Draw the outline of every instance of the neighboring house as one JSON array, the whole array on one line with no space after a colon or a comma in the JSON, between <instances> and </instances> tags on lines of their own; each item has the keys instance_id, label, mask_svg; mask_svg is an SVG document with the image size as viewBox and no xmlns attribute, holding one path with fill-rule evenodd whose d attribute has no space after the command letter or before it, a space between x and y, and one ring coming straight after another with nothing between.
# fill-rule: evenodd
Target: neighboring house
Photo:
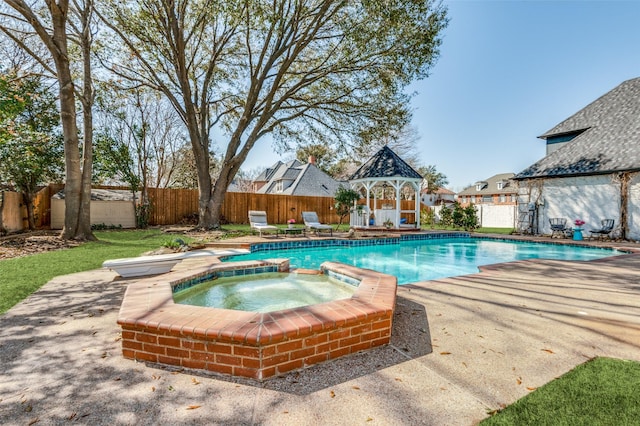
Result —
<instances>
[{"instance_id":1,"label":"neighboring house","mask_svg":"<svg viewBox=\"0 0 640 426\"><path fill-rule=\"evenodd\" d=\"M640 77L624 82L539 137L547 142L547 155L542 159L515 176L520 188L520 203L529 206L529 219L519 219L523 226L521 230L547 234L551 233L549 218L566 218L569 223L577 219L586 221L585 229L598 228L601 220L607 218L615 220L618 236L636 240L640 238ZM521 214L525 216L525 209L520 209Z\"/></svg>"},{"instance_id":2,"label":"neighboring house","mask_svg":"<svg viewBox=\"0 0 640 426\"><path fill-rule=\"evenodd\" d=\"M518 189L516 184L512 178L516 175L513 173L501 173L493 176L485 180L476 182L474 185L470 186L457 194L458 201L462 206L466 206L470 204L485 204L508 205L515 205L517 202Z\"/></svg>"},{"instance_id":3,"label":"neighboring house","mask_svg":"<svg viewBox=\"0 0 640 426\"><path fill-rule=\"evenodd\" d=\"M254 181L254 189L256 193L267 194L275 194L305 196L323 196L332 197L341 184L316 166L314 158L310 156L310 163L304 164L297 160L293 160L286 163L279 161L261 173Z\"/></svg>"},{"instance_id":4,"label":"neighboring house","mask_svg":"<svg viewBox=\"0 0 640 426\"><path fill-rule=\"evenodd\" d=\"M452 191L445 188L440 188L436 191L431 193L427 193L427 189L422 190L421 195L421 202L425 205L431 207L438 205L447 204L452 204L455 200L456 194Z\"/></svg>"}]
</instances>

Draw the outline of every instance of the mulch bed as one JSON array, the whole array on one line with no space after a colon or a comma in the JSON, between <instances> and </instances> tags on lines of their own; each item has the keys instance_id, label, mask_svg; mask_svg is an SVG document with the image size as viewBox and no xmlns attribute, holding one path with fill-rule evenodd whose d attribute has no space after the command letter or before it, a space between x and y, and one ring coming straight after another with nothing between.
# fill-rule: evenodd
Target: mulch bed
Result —
<instances>
[{"instance_id":1,"label":"mulch bed","mask_svg":"<svg viewBox=\"0 0 640 426\"><path fill-rule=\"evenodd\" d=\"M68 248L77 246L81 243L74 241L66 241L59 238L59 231L36 231L34 232L14 234L6 236L0 238L0 259L6 259L20 257L43 252Z\"/></svg>"}]
</instances>

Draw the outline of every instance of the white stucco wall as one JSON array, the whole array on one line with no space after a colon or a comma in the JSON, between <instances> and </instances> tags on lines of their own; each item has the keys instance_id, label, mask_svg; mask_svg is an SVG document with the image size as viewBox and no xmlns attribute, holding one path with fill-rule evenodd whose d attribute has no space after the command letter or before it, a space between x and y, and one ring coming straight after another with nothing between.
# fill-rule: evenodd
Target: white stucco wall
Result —
<instances>
[{"instance_id":1,"label":"white stucco wall","mask_svg":"<svg viewBox=\"0 0 640 426\"><path fill-rule=\"evenodd\" d=\"M482 227L511 228L516 228L516 222L517 206L515 205L476 204L476 210L480 225Z\"/></svg>"},{"instance_id":2,"label":"white stucco wall","mask_svg":"<svg viewBox=\"0 0 640 426\"><path fill-rule=\"evenodd\" d=\"M481 227L510 228L516 228L517 210L517 206L515 205L475 204L478 220ZM440 206L433 207L436 217L436 221L440 221L440 211L444 207Z\"/></svg>"},{"instance_id":3,"label":"white stucco wall","mask_svg":"<svg viewBox=\"0 0 640 426\"><path fill-rule=\"evenodd\" d=\"M541 197L536 197L536 189L534 185L531 198L527 194L527 185L520 185L520 202L538 202L538 234L551 234L551 229L549 223L549 218L566 218L568 226L573 226L573 221L580 218L586 222L583 228L587 230L601 227L601 219L615 219L615 228L620 228L620 183L614 180L612 175L549 179L544 180ZM635 240L640 236L640 218L635 219L640 213L640 177L635 174L630 185L629 222L629 230L628 237Z\"/></svg>"},{"instance_id":4,"label":"white stucco wall","mask_svg":"<svg viewBox=\"0 0 640 426\"><path fill-rule=\"evenodd\" d=\"M110 226L121 226L124 228L135 228L136 224L133 203L130 201L91 201L90 221L92 225L97 224L104 224ZM63 199L51 199L51 229L62 229L64 225L65 206Z\"/></svg>"},{"instance_id":5,"label":"white stucco wall","mask_svg":"<svg viewBox=\"0 0 640 426\"><path fill-rule=\"evenodd\" d=\"M640 240L640 173L636 173L632 177L629 183L629 201L627 209L628 229L627 238L636 241Z\"/></svg>"},{"instance_id":6,"label":"white stucco wall","mask_svg":"<svg viewBox=\"0 0 640 426\"><path fill-rule=\"evenodd\" d=\"M586 222L583 228L587 230L600 227L600 221L605 218L614 219L619 227L620 206L619 183L613 181L611 175L553 179L545 179L542 197L539 202L541 205L538 211L539 219L539 233L546 234L551 234L549 218L566 218L568 225L572 225L574 220L581 219Z\"/></svg>"}]
</instances>

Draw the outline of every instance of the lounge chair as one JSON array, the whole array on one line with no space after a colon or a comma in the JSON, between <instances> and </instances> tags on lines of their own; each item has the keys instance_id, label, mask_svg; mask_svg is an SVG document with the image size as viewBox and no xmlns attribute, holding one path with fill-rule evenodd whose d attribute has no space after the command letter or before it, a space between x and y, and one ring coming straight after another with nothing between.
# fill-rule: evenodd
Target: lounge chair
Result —
<instances>
[{"instance_id":1,"label":"lounge chair","mask_svg":"<svg viewBox=\"0 0 640 426\"><path fill-rule=\"evenodd\" d=\"M571 232L571 228L566 226L567 219L563 218L550 218L549 220L552 232L551 237L552 238L556 237L563 238L567 237L570 232Z\"/></svg>"},{"instance_id":2,"label":"lounge chair","mask_svg":"<svg viewBox=\"0 0 640 426\"><path fill-rule=\"evenodd\" d=\"M313 231L317 233L324 231L329 231L331 236L333 229L330 225L322 224L320 222L316 212L302 212L302 217L306 227L309 231Z\"/></svg>"},{"instance_id":3,"label":"lounge chair","mask_svg":"<svg viewBox=\"0 0 640 426\"><path fill-rule=\"evenodd\" d=\"M264 231L272 231L278 234L279 230L276 226L270 225L267 222L267 216L265 211L249 211L249 220L251 229L259 232L261 238Z\"/></svg>"},{"instance_id":4,"label":"lounge chair","mask_svg":"<svg viewBox=\"0 0 640 426\"><path fill-rule=\"evenodd\" d=\"M597 229L591 229L590 232L592 238L595 234L599 239L603 239L610 238L609 236L613 230L615 221L612 219L602 219L601 222L601 228Z\"/></svg>"}]
</instances>

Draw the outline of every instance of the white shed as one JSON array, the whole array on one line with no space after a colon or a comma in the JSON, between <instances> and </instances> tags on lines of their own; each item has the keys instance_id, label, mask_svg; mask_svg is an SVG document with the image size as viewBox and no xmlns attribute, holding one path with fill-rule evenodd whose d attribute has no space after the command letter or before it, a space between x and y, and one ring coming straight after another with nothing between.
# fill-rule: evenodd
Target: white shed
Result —
<instances>
[{"instance_id":1,"label":"white shed","mask_svg":"<svg viewBox=\"0 0 640 426\"><path fill-rule=\"evenodd\" d=\"M99 189L92 189L91 194L91 208L90 217L91 225L102 224L109 226L120 226L123 228L136 228L136 222L134 205L134 195L131 191L125 190ZM65 207L63 190L52 196L51 201L51 229L62 229L64 225ZM136 200L139 199L139 192L135 197Z\"/></svg>"}]
</instances>

